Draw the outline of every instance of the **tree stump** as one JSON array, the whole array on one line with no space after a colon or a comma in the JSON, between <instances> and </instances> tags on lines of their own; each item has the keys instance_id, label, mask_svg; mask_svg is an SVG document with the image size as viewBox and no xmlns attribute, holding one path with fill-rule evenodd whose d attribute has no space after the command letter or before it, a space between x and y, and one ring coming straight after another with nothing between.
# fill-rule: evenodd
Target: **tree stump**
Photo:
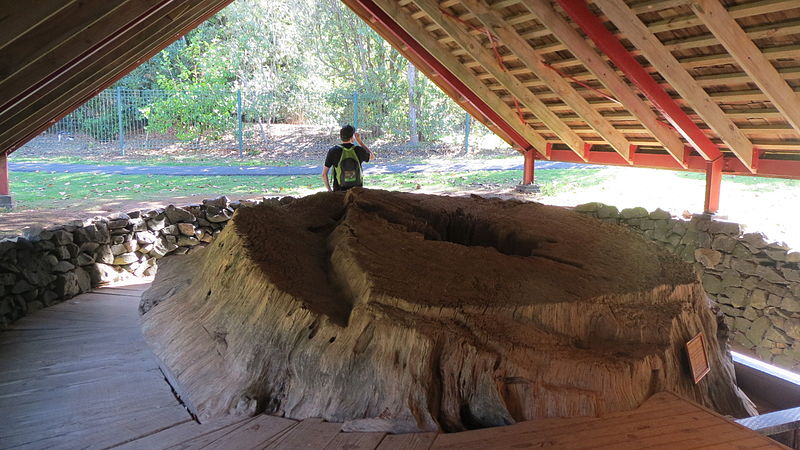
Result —
<instances>
[{"instance_id":1,"label":"tree stump","mask_svg":"<svg viewBox=\"0 0 800 450\"><path fill-rule=\"evenodd\" d=\"M297 419L316 417L344 423L344 429L401 432L429 430L457 431L539 418L589 416L635 408L656 391L670 390L724 414L741 417L753 412L751 402L737 389L729 356L718 340L718 323L692 267L626 229L560 208L533 203L477 198L460 198L353 189L346 193L323 193L297 200L286 206L265 204L240 209L214 243L200 253L166 258L142 301L144 334L179 394L201 421L227 413L250 414L263 411ZM711 372L697 385L692 380L683 345L701 331L705 333Z\"/></svg>"}]
</instances>

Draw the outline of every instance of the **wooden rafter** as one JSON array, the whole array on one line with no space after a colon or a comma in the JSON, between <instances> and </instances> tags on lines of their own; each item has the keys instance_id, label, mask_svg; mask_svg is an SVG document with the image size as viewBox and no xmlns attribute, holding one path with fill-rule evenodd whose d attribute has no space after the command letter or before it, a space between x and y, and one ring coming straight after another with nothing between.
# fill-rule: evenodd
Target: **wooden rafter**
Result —
<instances>
[{"instance_id":1,"label":"wooden rafter","mask_svg":"<svg viewBox=\"0 0 800 450\"><path fill-rule=\"evenodd\" d=\"M739 25L722 5L716 0L693 0L690 4L692 9L736 61L741 68L746 72L777 109L782 112L787 121L796 131L800 132L800 99L794 89L785 82L780 74L763 54L748 37Z\"/></svg>"},{"instance_id":2,"label":"wooden rafter","mask_svg":"<svg viewBox=\"0 0 800 450\"><path fill-rule=\"evenodd\" d=\"M1 126L0 140L4 148L16 149L28 139L47 127L47 123L56 121L150 57L156 51L173 41L179 32L187 32L208 16L209 12L216 12L232 0L218 0L213 3L191 5L185 2L174 3L156 20L138 23L119 35L113 48L96 58L85 59L81 64L73 66L71 70L66 72L58 88L42 93L33 101L24 103L22 108L15 108L12 114L2 116L4 121L10 123L11 127ZM15 118L28 118L23 121Z\"/></svg>"},{"instance_id":3,"label":"wooden rafter","mask_svg":"<svg viewBox=\"0 0 800 450\"><path fill-rule=\"evenodd\" d=\"M373 0L381 9L392 17L405 31L414 36L418 42L444 66L453 73L473 92L491 107L520 134L527 139L540 154L547 156L547 141L529 126L521 122L516 116L514 110L505 103L470 71L462 65L458 59L450 54L448 50L432 36L423 30L419 22L414 20L393 0Z\"/></svg>"},{"instance_id":4,"label":"wooden rafter","mask_svg":"<svg viewBox=\"0 0 800 450\"><path fill-rule=\"evenodd\" d=\"M414 3L422 10L463 48L475 59L480 62L484 69L490 73L521 103L558 136L563 142L583 158L588 147L586 143L553 112L515 77L511 75L502 67L494 56L484 48L481 42L470 34L450 18L446 17L436 2L432 0L415 0Z\"/></svg>"},{"instance_id":5,"label":"wooden rafter","mask_svg":"<svg viewBox=\"0 0 800 450\"><path fill-rule=\"evenodd\" d=\"M595 3L617 27L640 51L681 96L691 105L694 110L725 143L728 147L743 163L746 167L754 171L754 147L746 135L725 115L723 111L697 83L680 63L663 45L658 39L641 21L635 13L623 2L616 0L595 0Z\"/></svg>"},{"instance_id":6,"label":"wooden rafter","mask_svg":"<svg viewBox=\"0 0 800 450\"><path fill-rule=\"evenodd\" d=\"M59 15L66 9L79 0L36 0L38 1L26 3L24 7L19 7L18 2L12 1L7 1L0 3L0 7L4 11L9 11L13 10L15 14L4 14L0 15L0 50L17 42L16 40L26 35L27 31L35 27L39 24L51 18Z\"/></svg>"},{"instance_id":7,"label":"wooden rafter","mask_svg":"<svg viewBox=\"0 0 800 450\"><path fill-rule=\"evenodd\" d=\"M523 4L536 15L540 22L544 25L566 46L570 48L571 53L609 89L621 104L633 114L643 125L664 147L682 167L686 167L684 145L677 133L660 122L656 115L625 82L584 39L576 30L559 15L547 0L523 0Z\"/></svg>"},{"instance_id":8,"label":"wooden rafter","mask_svg":"<svg viewBox=\"0 0 800 450\"><path fill-rule=\"evenodd\" d=\"M540 55L509 25L505 22L501 16L490 8L481 0L462 0L462 5L475 15L478 20L501 40L504 46L510 50L540 79L544 81L548 88L568 105L616 151L627 161L630 161L631 143L618 131L571 86L561 75L545 65Z\"/></svg>"}]
</instances>

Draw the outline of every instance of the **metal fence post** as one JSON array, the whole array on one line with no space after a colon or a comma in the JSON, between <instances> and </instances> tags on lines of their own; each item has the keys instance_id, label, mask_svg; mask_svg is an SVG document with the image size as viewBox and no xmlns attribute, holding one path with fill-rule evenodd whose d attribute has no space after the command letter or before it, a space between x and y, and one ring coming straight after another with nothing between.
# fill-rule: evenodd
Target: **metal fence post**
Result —
<instances>
[{"instance_id":1,"label":"metal fence post","mask_svg":"<svg viewBox=\"0 0 800 450\"><path fill-rule=\"evenodd\" d=\"M117 111L118 121L119 143L119 147L121 155L125 157L125 144L124 121L123 117L122 96L122 90L121 86L116 86L116 95Z\"/></svg>"},{"instance_id":2,"label":"metal fence post","mask_svg":"<svg viewBox=\"0 0 800 450\"><path fill-rule=\"evenodd\" d=\"M239 158L243 157L243 122L242 99L242 94L241 89L237 89L237 109L238 131L238 144Z\"/></svg>"},{"instance_id":3,"label":"metal fence post","mask_svg":"<svg viewBox=\"0 0 800 450\"><path fill-rule=\"evenodd\" d=\"M353 93L353 126L357 131L359 127L359 94L357 91Z\"/></svg>"},{"instance_id":4,"label":"metal fence post","mask_svg":"<svg viewBox=\"0 0 800 450\"><path fill-rule=\"evenodd\" d=\"M464 140L465 154L469 155L470 149L470 144L469 140L470 132L471 117L469 113L466 113L465 126L465 133Z\"/></svg>"}]
</instances>

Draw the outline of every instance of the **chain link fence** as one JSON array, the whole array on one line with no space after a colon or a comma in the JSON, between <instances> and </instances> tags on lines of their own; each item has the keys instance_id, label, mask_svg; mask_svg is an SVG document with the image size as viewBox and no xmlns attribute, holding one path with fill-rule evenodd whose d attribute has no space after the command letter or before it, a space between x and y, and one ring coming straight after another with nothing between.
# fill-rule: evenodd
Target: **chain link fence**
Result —
<instances>
[{"instance_id":1,"label":"chain link fence","mask_svg":"<svg viewBox=\"0 0 800 450\"><path fill-rule=\"evenodd\" d=\"M408 105L397 106L395 101L380 93L340 92L314 98L293 98L290 93L282 93L278 99L275 93L246 90L222 92L198 87L187 91L135 90L116 88L105 90L24 146L78 153L89 150L95 153L115 153L123 156L128 151L189 150L219 150L238 151L240 156L278 145L287 145L280 138L286 134L285 126L291 125L292 133L329 136L335 135L341 125L352 124L378 145L411 146L411 125L408 115ZM419 107L416 129L420 145L446 148L465 152L508 147L488 130L473 120L451 101ZM313 147L320 144L312 140L295 139L288 145Z\"/></svg>"}]
</instances>

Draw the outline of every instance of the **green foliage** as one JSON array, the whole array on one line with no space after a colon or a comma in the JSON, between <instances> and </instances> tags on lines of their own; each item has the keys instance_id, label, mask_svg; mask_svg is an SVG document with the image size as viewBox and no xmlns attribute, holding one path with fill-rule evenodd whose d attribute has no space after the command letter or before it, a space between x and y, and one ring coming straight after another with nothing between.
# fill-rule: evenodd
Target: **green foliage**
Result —
<instances>
[{"instance_id":1,"label":"green foliage","mask_svg":"<svg viewBox=\"0 0 800 450\"><path fill-rule=\"evenodd\" d=\"M182 140L215 139L235 129L235 91L243 91L243 120L253 123L309 123L334 126L353 122L355 106L353 92L359 92L358 110L359 128L370 131L370 137L410 139L413 128L424 141L437 141L463 132L464 111L421 74L413 84L407 78L408 62L339 0L238 0L118 82L125 89L158 89L170 92L166 97L156 98L125 113L126 126L146 126L149 131L173 134ZM94 118L93 128L102 136L109 135L116 125L114 119ZM417 115L411 114L411 105L416 105ZM472 132L487 133L485 129L479 128Z\"/></svg>"}]
</instances>

